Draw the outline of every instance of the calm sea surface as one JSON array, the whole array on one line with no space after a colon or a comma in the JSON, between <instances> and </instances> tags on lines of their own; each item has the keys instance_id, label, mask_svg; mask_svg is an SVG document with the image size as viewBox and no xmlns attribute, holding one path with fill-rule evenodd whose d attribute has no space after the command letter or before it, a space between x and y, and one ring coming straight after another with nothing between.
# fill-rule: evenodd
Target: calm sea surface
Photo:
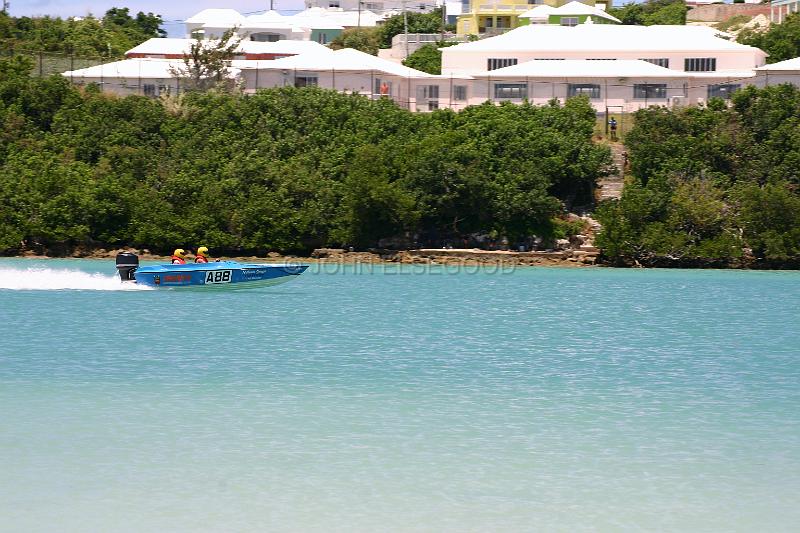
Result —
<instances>
[{"instance_id":1,"label":"calm sea surface","mask_svg":"<svg viewBox=\"0 0 800 533\"><path fill-rule=\"evenodd\" d=\"M797 531L800 526L800 273L526 268L511 273L383 268L313 268L293 283L272 288L228 292L195 290L118 290L111 261L37 261L0 260L0 532L237 532L690 531Z\"/></svg>"}]
</instances>

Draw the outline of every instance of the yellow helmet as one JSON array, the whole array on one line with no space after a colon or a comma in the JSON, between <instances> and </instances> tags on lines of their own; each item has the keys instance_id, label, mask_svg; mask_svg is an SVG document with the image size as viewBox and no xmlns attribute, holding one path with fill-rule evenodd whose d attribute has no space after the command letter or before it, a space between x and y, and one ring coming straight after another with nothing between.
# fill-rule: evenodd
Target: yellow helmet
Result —
<instances>
[{"instance_id":1,"label":"yellow helmet","mask_svg":"<svg viewBox=\"0 0 800 533\"><path fill-rule=\"evenodd\" d=\"M184 258L186 254L185 250L179 248L174 251L173 255L180 258Z\"/></svg>"},{"instance_id":2,"label":"yellow helmet","mask_svg":"<svg viewBox=\"0 0 800 533\"><path fill-rule=\"evenodd\" d=\"M197 254L195 255L201 255L205 256L208 255L208 248L204 246L202 246L197 249Z\"/></svg>"}]
</instances>

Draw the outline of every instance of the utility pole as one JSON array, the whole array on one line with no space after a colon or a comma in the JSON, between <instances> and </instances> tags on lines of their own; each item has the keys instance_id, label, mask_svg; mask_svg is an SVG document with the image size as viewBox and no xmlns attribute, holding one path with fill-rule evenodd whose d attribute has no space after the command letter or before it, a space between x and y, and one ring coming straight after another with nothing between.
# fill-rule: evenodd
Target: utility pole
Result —
<instances>
[{"instance_id":1,"label":"utility pole","mask_svg":"<svg viewBox=\"0 0 800 533\"><path fill-rule=\"evenodd\" d=\"M440 42L444 43L444 36L447 17L446 19L446 2L445 0L441 0L441 4L440 4L442 12L441 31L441 35Z\"/></svg>"},{"instance_id":2,"label":"utility pole","mask_svg":"<svg viewBox=\"0 0 800 533\"><path fill-rule=\"evenodd\" d=\"M361 22L361 14L362 4L362 0L358 0L358 21L357 25L360 30Z\"/></svg>"},{"instance_id":3,"label":"utility pole","mask_svg":"<svg viewBox=\"0 0 800 533\"><path fill-rule=\"evenodd\" d=\"M405 44L405 48L406 58L410 57L409 56L409 52L408 31L408 22L407 17L406 0L403 0L402 4L403 10L404 28Z\"/></svg>"},{"instance_id":4,"label":"utility pole","mask_svg":"<svg viewBox=\"0 0 800 533\"><path fill-rule=\"evenodd\" d=\"M271 12L273 9L273 0L270 0L270 8L269 8Z\"/></svg>"}]
</instances>

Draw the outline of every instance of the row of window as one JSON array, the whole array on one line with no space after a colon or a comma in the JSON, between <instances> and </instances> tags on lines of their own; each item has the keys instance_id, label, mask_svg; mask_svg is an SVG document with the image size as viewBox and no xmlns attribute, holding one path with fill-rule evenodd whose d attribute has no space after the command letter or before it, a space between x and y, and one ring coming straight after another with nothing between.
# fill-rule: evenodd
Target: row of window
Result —
<instances>
[{"instance_id":1,"label":"row of window","mask_svg":"<svg viewBox=\"0 0 800 533\"><path fill-rule=\"evenodd\" d=\"M684 63L684 71L691 72L705 72L716 71L716 58L685 58ZM487 61L487 70L490 71L509 66L516 65L518 62L517 58L489 58ZM668 69L670 64L669 58L641 58L642 60ZM564 58L558 58L560 61Z\"/></svg>"},{"instance_id":2,"label":"row of window","mask_svg":"<svg viewBox=\"0 0 800 533\"><path fill-rule=\"evenodd\" d=\"M526 99L528 95L528 85L524 83L496 83L494 87L494 98L498 100L509 99ZM667 84L633 84L633 99L667 99ZM601 99L601 86L597 84L567 84L567 97L586 96L592 99ZM716 84L707 86L707 98L718 98L729 99L733 93L741 88L741 84Z\"/></svg>"},{"instance_id":3,"label":"row of window","mask_svg":"<svg viewBox=\"0 0 800 533\"><path fill-rule=\"evenodd\" d=\"M501 100L515 100L528 98L528 83L494 83L494 99ZM667 99L667 84L633 84L633 99ZM567 97L586 96L591 99L601 99L601 85L588 83L578 83L576 84L567 84ZM431 109L438 108L437 102L440 97L440 85L421 85L416 88L416 96L417 102L428 102ZM729 99L733 93L741 88L741 84L715 84L707 86L707 98L718 98ZM318 86L319 80L317 75L298 75L294 77L294 87L307 87ZM374 93L390 97L392 89L392 83L375 79ZM452 89L452 101L467 101L467 85L454 85ZM155 86L145 85L145 94L155 93Z\"/></svg>"}]
</instances>

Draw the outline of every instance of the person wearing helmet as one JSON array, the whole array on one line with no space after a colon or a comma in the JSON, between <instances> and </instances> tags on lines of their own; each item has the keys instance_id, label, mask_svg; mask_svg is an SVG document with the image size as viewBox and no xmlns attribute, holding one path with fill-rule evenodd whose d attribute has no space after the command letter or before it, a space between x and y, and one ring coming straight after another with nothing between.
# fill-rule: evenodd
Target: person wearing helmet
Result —
<instances>
[{"instance_id":1,"label":"person wearing helmet","mask_svg":"<svg viewBox=\"0 0 800 533\"><path fill-rule=\"evenodd\" d=\"M185 261L186 254L185 250L180 248L175 250L171 258L171 264L186 264L186 259Z\"/></svg>"},{"instance_id":2,"label":"person wearing helmet","mask_svg":"<svg viewBox=\"0 0 800 533\"><path fill-rule=\"evenodd\" d=\"M196 256L194 262L197 263L209 263L208 254L208 247L202 246L197 249Z\"/></svg>"}]
</instances>

